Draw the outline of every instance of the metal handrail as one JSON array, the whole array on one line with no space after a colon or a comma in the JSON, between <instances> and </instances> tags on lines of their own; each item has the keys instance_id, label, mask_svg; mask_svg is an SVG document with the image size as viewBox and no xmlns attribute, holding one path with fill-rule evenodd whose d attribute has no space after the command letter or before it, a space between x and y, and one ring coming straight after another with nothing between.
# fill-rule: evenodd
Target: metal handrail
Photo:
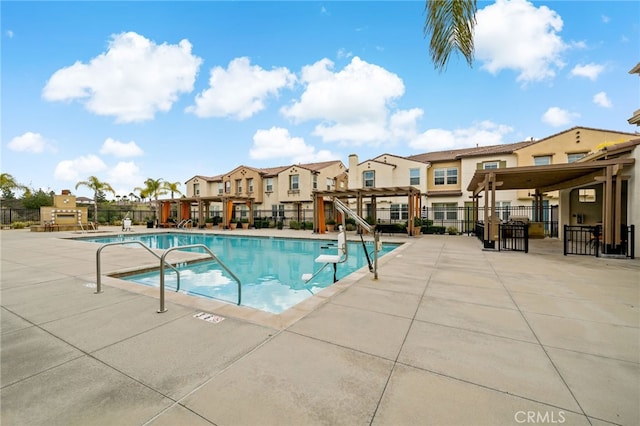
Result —
<instances>
[{"instance_id":1,"label":"metal handrail","mask_svg":"<svg viewBox=\"0 0 640 426\"><path fill-rule=\"evenodd\" d=\"M177 228L187 229L187 225L190 223L192 223L192 220L190 219L184 219L186 220L182 220L176 227Z\"/></svg>"},{"instance_id":2,"label":"metal handrail","mask_svg":"<svg viewBox=\"0 0 640 426\"><path fill-rule=\"evenodd\" d=\"M158 259L164 262L163 258L156 253L151 250L148 246L141 242L132 240L133 241L125 241L106 243L99 248L96 253L96 290L95 294L102 293L101 286L101 268L100 255L102 250L106 247L115 245L136 244L140 245L152 254ZM180 273L177 268L172 265L168 263L169 266L176 271L177 275L177 285L179 289L180 283ZM161 281L163 284L164 278L164 268L161 267Z\"/></svg>"},{"instance_id":3,"label":"metal handrail","mask_svg":"<svg viewBox=\"0 0 640 426\"><path fill-rule=\"evenodd\" d=\"M167 249L161 256L160 273L160 309L156 312L161 313L168 311L165 309L164 274L164 264L167 263L165 259L169 252L180 249L193 248L202 248L210 255L212 259L219 263L222 268L230 275L234 278L238 285L238 300L237 305L241 305L241 283L238 277L204 244L193 244L191 245L178 246Z\"/></svg>"}]
</instances>

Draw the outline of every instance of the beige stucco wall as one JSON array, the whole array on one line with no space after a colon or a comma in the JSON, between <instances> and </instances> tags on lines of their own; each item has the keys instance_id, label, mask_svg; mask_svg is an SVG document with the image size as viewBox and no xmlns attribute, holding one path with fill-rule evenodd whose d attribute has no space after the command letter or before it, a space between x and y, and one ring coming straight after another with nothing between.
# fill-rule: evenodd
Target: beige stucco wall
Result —
<instances>
[{"instance_id":1,"label":"beige stucco wall","mask_svg":"<svg viewBox=\"0 0 640 426\"><path fill-rule=\"evenodd\" d=\"M636 256L640 256L640 147L636 146L630 157L635 159L635 163L629 170L625 169L624 174L631 176L628 182L627 191L628 201L627 203L628 225L635 224L635 252Z\"/></svg>"}]
</instances>

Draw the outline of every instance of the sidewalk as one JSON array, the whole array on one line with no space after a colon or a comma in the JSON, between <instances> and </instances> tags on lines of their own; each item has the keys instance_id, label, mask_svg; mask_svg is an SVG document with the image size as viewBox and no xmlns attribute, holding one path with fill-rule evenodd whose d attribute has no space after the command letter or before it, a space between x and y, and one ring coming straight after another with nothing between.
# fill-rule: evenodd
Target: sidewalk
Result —
<instances>
[{"instance_id":1,"label":"sidewalk","mask_svg":"<svg viewBox=\"0 0 640 426\"><path fill-rule=\"evenodd\" d=\"M529 254L483 251L477 238L462 236L399 237L407 245L382 259L377 282L368 271L356 276L278 321L257 315L242 315L240 310L183 296L167 299L167 312L158 315L158 290L133 291L118 280L104 277L102 294L95 294L96 244L66 240L78 234L1 230L1 402L1 425L394 425L481 425L556 424L575 425L640 424L640 261L562 255L561 242L546 240L532 240ZM102 254L102 275L157 262L144 251L115 245ZM226 318L217 324L193 317L203 311ZM302 237L302 231L281 231L283 236ZM250 231L234 231L247 236Z\"/></svg>"}]
</instances>

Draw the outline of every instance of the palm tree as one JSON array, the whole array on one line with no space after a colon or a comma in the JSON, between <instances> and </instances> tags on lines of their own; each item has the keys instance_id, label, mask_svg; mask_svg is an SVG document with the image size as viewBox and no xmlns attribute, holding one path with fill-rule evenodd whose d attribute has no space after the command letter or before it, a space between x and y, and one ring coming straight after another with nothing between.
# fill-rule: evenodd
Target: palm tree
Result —
<instances>
[{"instance_id":1,"label":"palm tree","mask_svg":"<svg viewBox=\"0 0 640 426\"><path fill-rule=\"evenodd\" d=\"M0 189L1 193L0 194L4 199L8 197L13 198L12 190L27 190L28 188L22 184L18 183L12 175L8 173L0 173Z\"/></svg>"},{"instance_id":2,"label":"palm tree","mask_svg":"<svg viewBox=\"0 0 640 426\"><path fill-rule=\"evenodd\" d=\"M177 188L180 186L180 182L174 182L172 183L168 182L164 182L164 185L167 191L169 191L173 200L174 196L174 193L177 193L178 195L182 195L182 192Z\"/></svg>"},{"instance_id":3,"label":"palm tree","mask_svg":"<svg viewBox=\"0 0 640 426\"><path fill-rule=\"evenodd\" d=\"M471 67L474 54L474 43L473 32L476 22L477 0L427 0L425 5L426 17L423 29L425 37L430 37L430 54L435 68L440 72L445 69L452 52L456 50L462 54Z\"/></svg>"},{"instance_id":4,"label":"palm tree","mask_svg":"<svg viewBox=\"0 0 640 426\"><path fill-rule=\"evenodd\" d=\"M100 181L97 177L91 176L85 181L81 181L76 184L75 189L77 189L82 186L85 186L90 189L94 192L93 203L94 201L94 222L97 227L98 219L98 202L99 194L106 191L111 193L115 195L115 191L109 183Z\"/></svg>"},{"instance_id":5,"label":"palm tree","mask_svg":"<svg viewBox=\"0 0 640 426\"><path fill-rule=\"evenodd\" d=\"M153 198L154 202L154 206L155 216L156 220L159 216L159 205L158 200L159 196L163 195L168 193L166 183L162 178L156 179L151 178L147 178L144 183L145 187L137 187L133 190L140 192L142 198L147 198L145 197Z\"/></svg>"}]
</instances>

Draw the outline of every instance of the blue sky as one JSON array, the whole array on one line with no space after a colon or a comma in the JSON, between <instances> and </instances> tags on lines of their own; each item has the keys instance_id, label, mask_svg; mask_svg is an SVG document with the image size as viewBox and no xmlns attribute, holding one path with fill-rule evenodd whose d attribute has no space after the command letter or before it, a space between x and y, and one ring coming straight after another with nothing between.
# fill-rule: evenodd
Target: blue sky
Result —
<instances>
[{"instance_id":1,"label":"blue sky","mask_svg":"<svg viewBox=\"0 0 640 426\"><path fill-rule=\"evenodd\" d=\"M338 159L347 164L349 154L357 153L361 161L385 153L405 155L455 148L518 142L531 137L540 138L577 126L636 132L626 121L640 105L640 79L628 71L640 61L640 1L546 1L504 0L478 3L475 61L470 68L462 58L453 57L444 73L434 70L423 33L424 2L243 2L19 2L1 1L1 169L29 187L56 191L71 189L78 195L92 196L85 188L74 189L76 183L93 175L111 184L119 195L128 195L148 177L183 183L194 175L218 175L241 165L264 167Z\"/></svg>"}]
</instances>

